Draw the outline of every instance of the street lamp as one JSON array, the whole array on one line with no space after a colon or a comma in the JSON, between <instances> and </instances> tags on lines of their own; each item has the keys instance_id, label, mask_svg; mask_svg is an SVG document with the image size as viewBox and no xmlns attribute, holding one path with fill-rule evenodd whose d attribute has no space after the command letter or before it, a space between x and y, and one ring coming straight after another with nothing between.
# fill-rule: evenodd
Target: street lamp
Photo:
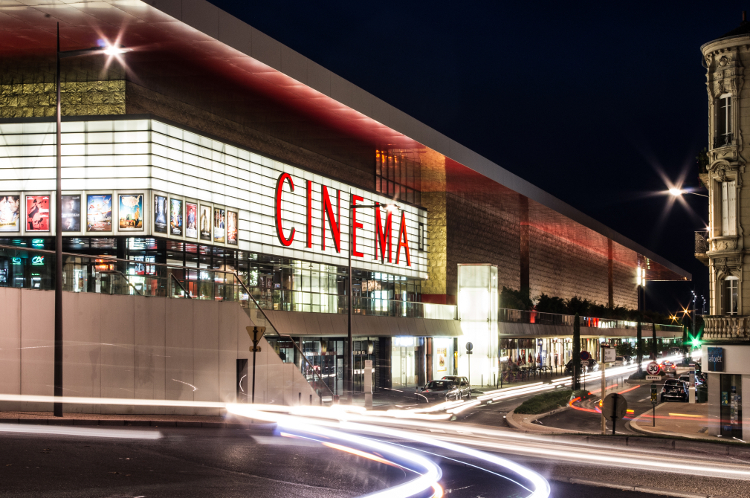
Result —
<instances>
[{"instance_id":1,"label":"street lamp","mask_svg":"<svg viewBox=\"0 0 750 498\"><path fill-rule=\"evenodd\" d=\"M349 301L348 305L347 342L347 350L345 366L345 383L344 390L350 392L349 402L353 402L353 392L354 388L353 375L353 365L354 361L353 348L352 322L353 316L353 278L352 263L353 241L353 213L355 209L368 208L377 208L383 205L389 213L400 208L394 204L385 205L378 202L371 205L356 205L351 202L352 196L350 191L349 214L348 273L348 295Z\"/></svg>"},{"instance_id":2,"label":"street lamp","mask_svg":"<svg viewBox=\"0 0 750 498\"><path fill-rule=\"evenodd\" d=\"M693 192L689 190L685 190L677 187L673 187L669 189L669 194L675 197L679 197L683 195L684 194L690 194L694 195L708 198L710 196L703 194Z\"/></svg>"},{"instance_id":3,"label":"street lamp","mask_svg":"<svg viewBox=\"0 0 750 498\"><path fill-rule=\"evenodd\" d=\"M54 331L54 381L54 397L60 399L63 395L63 315L62 296L63 274L62 239L62 212L61 155L61 59L78 56L102 54L112 57L129 51L116 45L106 44L102 46L79 50L60 52L60 34L59 23L57 23L56 79L56 80L56 190L55 259L55 308ZM54 416L63 417L63 407L62 402L56 401L53 408Z\"/></svg>"}]
</instances>

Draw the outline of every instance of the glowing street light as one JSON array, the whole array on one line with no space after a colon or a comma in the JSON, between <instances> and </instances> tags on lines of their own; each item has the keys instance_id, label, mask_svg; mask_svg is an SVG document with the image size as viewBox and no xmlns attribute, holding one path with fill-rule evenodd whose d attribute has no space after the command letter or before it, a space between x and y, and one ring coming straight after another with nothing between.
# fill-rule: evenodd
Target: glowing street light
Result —
<instances>
[{"instance_id":1,"label":"glowing street light","mask_svg":"<svg viewBox=\"0 0 750 498\"><path fill-rule=\"evenodd\" d=\"M671 187L668 191L670 195L674 196L675 197L680 197L684 194L690 194L694 195L708 198L710 196L703 194L693 192L689 190L683 189L676 187Z\"/></svg>"}]
</instances>

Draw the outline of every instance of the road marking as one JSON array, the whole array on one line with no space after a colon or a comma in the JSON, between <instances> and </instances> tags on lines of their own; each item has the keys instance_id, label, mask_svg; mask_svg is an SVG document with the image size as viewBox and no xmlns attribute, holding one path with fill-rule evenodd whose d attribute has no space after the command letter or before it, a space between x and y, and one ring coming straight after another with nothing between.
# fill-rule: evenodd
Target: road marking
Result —
<instances>
[{"instance_id":1,"label":"road marking","mask_svg":"<svg viewBox=\"0 0 750 498\"><path fill-rule=\"evenodd\" d=\"M703 416L701 415L682 414L678 413L669 413L670 416L681 417L691 417L700 418Z\"/></svg>"}]
</instances>

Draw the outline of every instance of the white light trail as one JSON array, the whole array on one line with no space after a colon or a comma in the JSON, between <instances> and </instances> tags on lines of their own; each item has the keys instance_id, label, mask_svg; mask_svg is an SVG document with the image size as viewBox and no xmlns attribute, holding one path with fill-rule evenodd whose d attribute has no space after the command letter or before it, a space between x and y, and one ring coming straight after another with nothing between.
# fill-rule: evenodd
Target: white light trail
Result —
<instances>
[{"instance_id":1,"label":"white light trail","mask_svg":"<svg viewBox=\"0 0 750 498\"><path fill-rule=\"evenodd\" d=\"M157 431L127 430L115 429L100 429L63 426L49 426L26 424L0 424L0 432L11 433L36 434L74 436L128 439L148 439L150 440L162 438L162 434Z\"/></svg>"}]
</instances>

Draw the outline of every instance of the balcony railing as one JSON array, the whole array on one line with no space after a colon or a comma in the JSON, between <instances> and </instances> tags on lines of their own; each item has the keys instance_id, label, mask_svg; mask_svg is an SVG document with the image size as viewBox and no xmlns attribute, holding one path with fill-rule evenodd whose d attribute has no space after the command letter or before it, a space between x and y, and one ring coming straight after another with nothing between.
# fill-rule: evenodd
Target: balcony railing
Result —
<instances>
[{"instance_id":1,"label":"balcony railing","mask_svg":"<svg viewBox=\"0 0 750 498\"><path fill-rule=\"evenodd\" d=\"M565 326L574 326L575 315L558 314L541 312L510 309L500 309L499 314L498 321L509 323L520 323ZM580 325L584 327L604 329L637 329L637 321L600 318L596 317L579 316ZM660 324L655 324L657 331L678 333L682 334L682 327L678 325ZM641 322L642 330L646 333L652 329L652 323Z\"/></svg>"},{"instance_id":2,"label":"balcony railing","mask_svg":"<svg viewBox=\"0 0 750 498\"><path fill-rule=\"evenodd\" d=\"M708 239L709 235L707 231L695 231L695 255L704 255L708 252L709 246Z\"/></svg>"},{"instance_id":3,"label":"balcony railing","mask_svg":"<svg viewBox=\"0 0 750 498\"><path fill-rule=\"evenodd\" d=\"M718 135L714 137L714 141L713 148L718 148L726 146L732 145L733 139L733 134L729 133L729 134Z\"/></svg>"},{"instance_id":4,"label":"balcony railing","mask_svg":"<svg viewBox=\"0 0 750 498\"><path fill-rule=\"evenodd\" d=\"M704 324L705 322L703 339L709 341L746 341L750 340L750 317L746 316L728 315L722 316L703 316Z\"/></svg>"}]
</instances>

